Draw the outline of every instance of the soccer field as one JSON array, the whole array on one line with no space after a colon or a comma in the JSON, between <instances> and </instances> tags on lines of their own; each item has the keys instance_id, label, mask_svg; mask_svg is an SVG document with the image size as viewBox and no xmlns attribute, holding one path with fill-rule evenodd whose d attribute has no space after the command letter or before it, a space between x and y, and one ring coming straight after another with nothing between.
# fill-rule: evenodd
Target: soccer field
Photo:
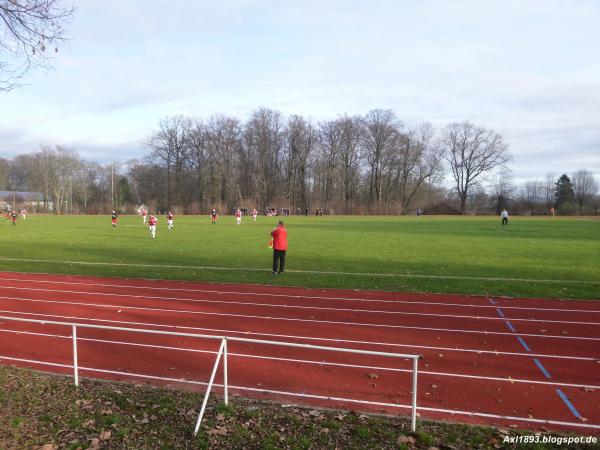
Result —
<instances>
[{"instance_id":1,"label":"soccer field","mask_svg":"<svg viewBox=\"0 0 600 450\"><path fill-rule=\"evenodd\" d=\"M516 296L600 299L600 220L580 218L512 218L507 231L502 233L497 217L378 217L364 216L285 217L289 243L285 274L273 277L269 272L273 253L267 248L270 233L278 218L260 216L256 222L246 216L238 228L232 216L222 216L217 225L211 225L208 216L176 216L174 230L168 231L164 217L159 218L156 239L152 239L139 216L121 216L116 230L111 227L110 216L30 216L25 220L19 220L16 227L2 223L0 230L0 270L33 272L292 285L298 286L440 292Z\"/></svg>"}]
</instances>

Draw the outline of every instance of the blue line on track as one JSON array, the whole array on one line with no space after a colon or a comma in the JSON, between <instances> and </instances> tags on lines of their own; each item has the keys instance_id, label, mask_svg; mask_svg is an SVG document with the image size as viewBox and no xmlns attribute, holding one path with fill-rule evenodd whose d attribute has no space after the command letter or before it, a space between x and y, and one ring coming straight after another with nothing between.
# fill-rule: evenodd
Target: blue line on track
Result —
<instances>
[{"instance_id":1,"label":"blue line on track","mask_svg":"<svg viewBox=\"0 0 600 450\"><path fill-rule=\"evenodd\" d=\"M516 330L512 324L508 321L505 321L508 327L512 332L516 332Z\"/></svg>"},{"instance_id":2,"label":"blue line on track","mask_svg":"<svg viewBox=\"0 0 600 450\"><path fill-rule=\"evenodd\" d=\"M523 347L527 352L531 352L531 350L530 348L523 339L519 336L517 336L517 338Z\"/></svg>"},{"instance_id":3,"label":"blue line on track","mask_svg":"<svg viewBox=\"0 0 600 450\"><path fill-rule=\"evenodd\" d=\"M559 396L567 406L573 414L573 415L579 419L583 419L583 418L577 410L562 391L562 390L557 388L556 391Z\"/></svg>"},{"instance_id":4,"label":"blue line on track","mask_svg":"<svg viewBox=\"0 0 600 450\"><path fill-rule=\"evenodd\" d=\"M505 316L501 309L500 308L496 308L497 311L499 315L503 318L505 317Z\"/></svg>"},{"instance_id":5,"label":"blue line on track","mask_svg":"<svg viewBox=\"0 0 600 450\"><path fill-rule=\"evenodd\" d=\"M535 363L546 378L552 378L550 374L547 370L537 358L533 358Z\"/></svg>"}]
</instances>

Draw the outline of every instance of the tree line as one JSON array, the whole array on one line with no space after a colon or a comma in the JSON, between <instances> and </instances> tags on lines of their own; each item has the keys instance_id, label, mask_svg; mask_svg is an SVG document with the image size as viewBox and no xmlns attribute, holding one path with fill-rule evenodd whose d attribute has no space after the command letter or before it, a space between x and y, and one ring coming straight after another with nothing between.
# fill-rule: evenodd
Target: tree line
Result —
<instances>
[{"instance_id":1,"label":"tree line","mask_svg":"<svg viewBox=\"0 0 600 450\"><path fill-rule=\"evenodd\" d=\"M17 156L11 160L0 159L0 190L33 191L42 193L45 205L52 204L55 213L100 213L115 209L132 212L141 203L156 211L171 209L179 213L203 213L214 207L225 213L236 207L264 209L268 207L287 208L293 212L320 209L329 214L406 214L421 210L426 213L491 213L508 206L516 213L546 214L554 206L563 214L595 212L598 208L595 202L598 185L589 171L576 171L569 180L573 194L558 194L558 180L532 181L518 189L513 185L508 167L511 156L501 134L468 122L454 122L437 130L428 122L409 128L391 110L375 109L363 115L344 115L332 120L313 122L299 115L287 117L271 109L259 108L245 122L230 116L216 115L205 119L182 116L165 117L143 144L147 154L141 159L106 165L83 160L74 151L61 147L43 147L37 152Z\"/></svg>"}]
</instances>

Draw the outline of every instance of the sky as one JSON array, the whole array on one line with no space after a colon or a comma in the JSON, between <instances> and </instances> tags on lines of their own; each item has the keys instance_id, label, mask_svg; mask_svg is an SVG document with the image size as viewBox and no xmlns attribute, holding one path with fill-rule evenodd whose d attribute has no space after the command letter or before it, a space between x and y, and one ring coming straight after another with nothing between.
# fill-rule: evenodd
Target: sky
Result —
<instances>
[{"instance_id":1,"label":"sky","mask_svg":"<svg viewBox=\"0 0 600 450\"><path fill-rule=\"evenodd\" d=\"M389 0L221 0L74 0L76 11L69 29L69 43L57 53L52 71L39 70L29 74L23 87L0 95L0 158L38 150L41 145L64 145L78 152L83 158L103 163L122 162L148 154L145 143L163 117L180 114L205 118L218 113L245 119L259 106L279 110L285 115L300 114L315 121L332 119L343 113L363 114L374 108L392 109L408 128L427 120L440 130L450 122L467 120L502 134L514 158L510 165L515 183L587 169L600 179L600 2L594 0L472 0Z\"/></svg>"}]
</instances>

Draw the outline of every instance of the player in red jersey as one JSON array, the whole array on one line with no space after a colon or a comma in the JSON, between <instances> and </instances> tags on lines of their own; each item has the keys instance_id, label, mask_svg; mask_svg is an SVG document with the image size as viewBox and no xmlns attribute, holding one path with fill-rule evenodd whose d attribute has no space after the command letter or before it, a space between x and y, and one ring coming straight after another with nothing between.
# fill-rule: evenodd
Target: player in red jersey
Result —
<instances>
[{"instance_id":1,"label":"player in red jersey","mask_svg":"<svg viewBox=\"0 0 600 450\"><path fill-rule=\"evenodd\" d=\"M13 226L16 226L16 222L18 215L15 210L13 210L10 215L10 216L12 223Z\"/></svg>"},{"instance_id":2,"label":"player in red jersey","mask_svg":"<svg viewBox=\"0 0 600 450\"><path fill-rule=\"evenodd\" d=\"M173 221L174 216L172 212L170 211L168 211L166 215L167 222L168 226L169 231L170 230L174 228Z\"/></svg>"},{"instance_id":3,"label":"player in red jersey","mask_svg":"<svg viewBox=\"0 0 600 450\"><path fill-rule=\"evenodd\" d=\"M114 210L113 209L111 219L112 227L115 228L116 228L118 215L116 211Z\"/></svg>"},{"instance_id":4,"label":"player in red jersey","mask_svg":"<svg viewBox=\"0 0 600 450\"><path fill-rule=\"evenodd\" d=\"M211 216L211 224L215 225L217 222L218 218L218 214L216 210L216 209L213 208L211 211L210 218Z\"/></svg>"},{"instance_id":5,"label":"player in red jersey","mask_svg":"<svg viewBox=\"0 0 600 450\"><path fill-rule=\"evenodd\" d=\"M150 214L150 216L148 220L149 230L153 239L156 237L156 227L158 220L154 215Z\"/></svg>"},{"instance_id":6,"label":"player in red jersey","mask_svg":"<svg viewBox=\"0 0 600 450\"><path fill-rule=\"evenodd\" d=\"M237 225L239 226L241 223L242 216L241 215L241 210L238 208L236 211L235 216Z\"/></svg>"},{"instance_id":7,"label":"player in red jersey","mask_svg":"<svg viewBox=\"0 0 600 450\"><path fill-rule=\"evenodd\" d=\"M141 212L140 212L143 218L143 223L146 224L147 220L148 211L145 209L141 209Z\"/></svg>"}]
</instances>

